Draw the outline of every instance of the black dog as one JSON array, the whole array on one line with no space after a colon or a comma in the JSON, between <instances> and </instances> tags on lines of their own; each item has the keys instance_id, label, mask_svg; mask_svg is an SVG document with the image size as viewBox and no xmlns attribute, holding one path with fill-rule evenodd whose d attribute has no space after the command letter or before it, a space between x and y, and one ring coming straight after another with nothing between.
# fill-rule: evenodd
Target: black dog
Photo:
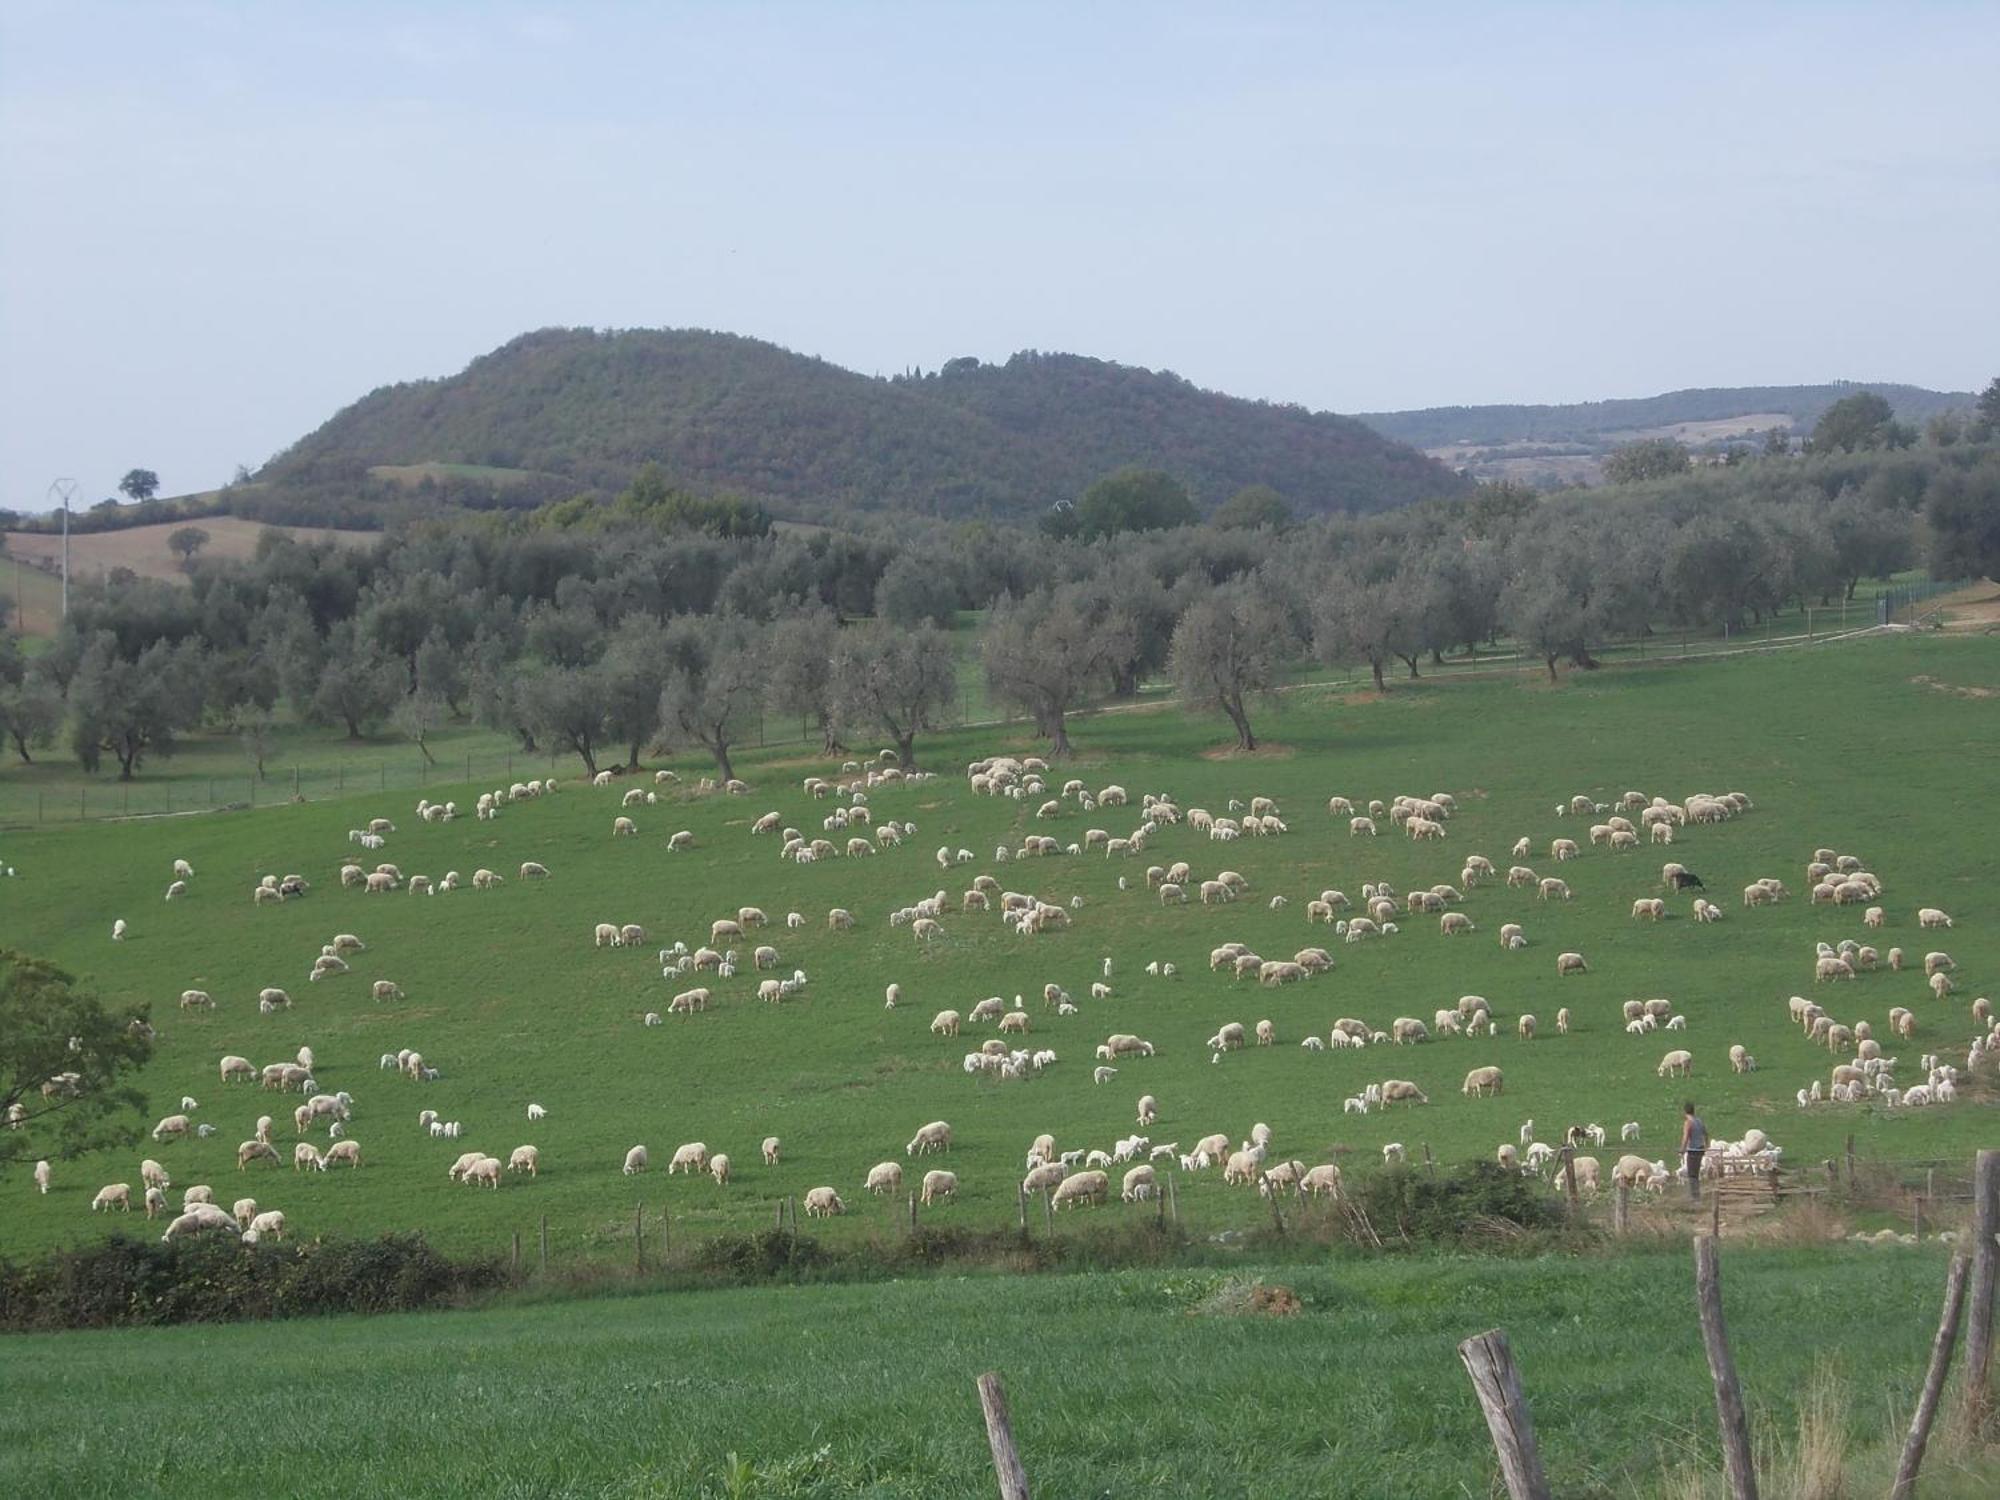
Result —
<instances>
[{"instance_id":1,"label":"black dog","mask_svg":"<svg viewBox=\"0 0 2000 1500\"><path fill-rule=\"evenodd\" d=\"M1675 872L1672 877L1673 888L1677 891L1689 889L1705 890L1705 885L1699 876L1689 871L1681 870Z\"/></svg>"}]
</instances>

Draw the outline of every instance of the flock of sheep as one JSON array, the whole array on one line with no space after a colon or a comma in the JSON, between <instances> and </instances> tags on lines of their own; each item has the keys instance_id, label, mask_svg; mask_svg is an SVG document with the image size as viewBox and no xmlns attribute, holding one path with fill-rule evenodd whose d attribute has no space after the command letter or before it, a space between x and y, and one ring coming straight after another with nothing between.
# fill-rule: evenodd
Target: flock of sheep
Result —
<instances>
[{"instance_id":1,"label":"flock of sheep","mask_svg":"<svg viewBox=\"0 0 2000 1500\"><path fill-rule=\"evenodd\" d=\"M1160 1193L1159 1163L1265 1192L1338 1197L1340 1166L1272 1156L1272 1130L1258 1121L1236 1145L1228 1132L1205 1133L1187 1149L1142 1135L1065 1149L1046 1131L1029 1143L1018 1188L1062 1208L1106 1202L1116 1168L1122 1201L1144 1202ZM1249 879L1229 867L1200 876L1190 860L1140 865L1166 829L1182 827L1218 843L1291 834L1273 798L1232 799L1220 814L1147 792L1130 828L1089 827L1074 841L1034 832L994 847L991 864L1030 888L1043 860L1094 855L1131 863L1117 890L1147 889L1163 907L1227 907L1252 898ZM1413 918L1434 917L1443 940L1473 935L1480 888L1504 884L1553 903L1574 899L1567 879L1538 874L1523 836L1504 870L1476 851L1459 860L1458 880L1401 892L1380 879L1305 897L1305 924L1344 945L1395 940ZM757 939L775 924L764 908L743 904L708 922L706 942L671 941L656 954L671 995L643 1024L708 1012L747 946L756 1000L782 1006L809 985L803 968L782 976L779 947ZM804 793L829 807L813 837L771 810L750 821L750 837L776 839L780 859L801 865L871 856L914 838L914 822L873 819L870 795L930 777L850 761L838 779L806 777ZM936 1011L928 1030L941 1040L990 1023L996 1032L962 1059L967 1076L1006 1084L1037 1077L1060 1063L1056 1048L1027 1041L1039 1024L1062 1027L1114 993L1108 956L1080 1001L1056 981L1041 987L1041 1022L1021 994ZM1904 1087L1866 1020L1842 1024L1815 1000L1792 996L1790 1017L1837 1057L1829 1080L1797 1090L1801 1108L1825 1099L1905 1108L1953 1102L1962 1072L1932 1052L1918 1061L1923 1080ZM301 1095L294 1113L293 1171L363 1166L361 1146L346 1134L357 1108L350 1093L319 1090L311 1047L264 1067L236 1054L219 1059L219 1083ZM951 924L994 919L1024 940L1070 927L1084 900L1052 901L988 872L973 875L956 897L942 888L885 913L921 947L943 941ZM1675 843L1690 827L1724 823L1754 810L1746 794L1694 794L1677 803L1631 790L1609 805L1580 794L1556 805L1559 818L1589 819L1588 844L1616 853ZM1467 994L1428 1017L1396 1016L1383 1025L1347 1015L1298 1041L1309 1052L1421 1047L1497 1034L1501 1018L1484 996ZM971 794L1020 801L1024 826L1130 807L1128 792L1071 779L1052 791L1044 761L995 755L966 768ZM1443 792L1358 803L1335 795L1326 808L1357 839L1396 829L1418 844L1446 843L1458 803ZM1331 947L1311 944L1269 959L1244 941L1210 947L1208 969L1266 990L1316 981L1336 967ZM1865 930L1884 928L1883 882L1856 857L1820 848L1805 868L1813 904L1860 908ZM286 1216L243 1197L224 1214L205 1183L188 1187L164 1237L204 1233L283 1238ZM1853 938L1817 945L1814 983L1831 986L1907 966L1901 947L1885 954ZM338 884L361 895L450 893L467 884L455 869L438 877L342 862ZM1659 895L1633 901L1631 919L1654 924L1669 916L1668 897L1693 892L1690 916L1704 926L1725 919L1698 877L1677 861L1661 868ZM468 1149L446 1171L450 1181L497 1190L508 1173L539 1176L541 1148L524 1142L501 1157ZM1783 1152L1760 1130L1712 1149L1703 1172L1720 1175L1774 1169ZM1096 1044L1092 1083L1102 1085L1159 1052L1152 1040L1120 1030ZM1347 1114L1429 1105L1431 1097L1410 1078L1370 1081L1342 1103ZM1278 1046L1279 1026L1270 1018L1223 1021L1205 1043L1216 1065L1238 1050ZM1669 999L1625 1000L1621 1025L1634 1038L1689 1029ZM1559 1156L1527 1123L1495 1152L1503 1167L1550 1175ZM732 1156L695 1140L674 1150L665 1170L732 1182ZM340 979L368 944L342 931L309 960L307 983ZM559 790L553 778L481 793L473 811L482 822ZM623 790L611 837L638 836L634 810L656 805L675 773L660 771L653 787ZM1610 1181L1662 1190L1677 1169L1627 1153L1609 1169ZM1976 1069L2000 1044L1987 999L1973 1001L1965 1071ZM237 1169L283 1165L267 1113L237 1149ZM157 1143L214 1133L190 1096L152 1130ZM291 874L259 878L250 895L258 906L307 897L312 883ZM601 921L591 933L594 948L646 947L652 941L641 923ZM902 1150L906 1161L951 1150L952 1128L940 1119L921 1126ZM139 1165L147 1217L168 1213L168 1172L150 1157ZM440 1075L419 1051L382 1053L380 1068L419 1085ZM1505 1069L1487 1062L1467 1071L1460 1092L1473 1101L1505 1094ZM902 1193L904 1164L891 1156L860 1174L862 1192ZM915 1187L924 1204L948 1202L961 1188L955 1171L929 1168ZM1934 949L1920 963L1936 1001L1955 991L1951 956ZM1783 881L1767 876L1742 890L1746 912L1790 899ZM847 1212L835 1186L816 1185L803 1196L809 1218ZM354 846L381 852L397 828L379 817L348 834ZM92 1211L130 1211L131 1185L116 1181L97 1191ZM1658 1062L1662 1079L1693 1074L1694 1051L1677 1045ZM1571 1147L1604 1147L1610 1133L1593 1122L1560 1132ZM1572 1154L1578 1186L1594 1191L1605 1174L1597 1156ZM464 1126L422 1109L417 1126L432 1138L457 1139ZM1582 952L1560 951L1551 964L1558 981L1591 972ZM1519 1012L1507 1027L1522 1044L1547 1034L1537 1014ZM185 899L196 878L190 863L176 859L166 901ZM1507 954L1531 946L1523 922L1504 922L1495 935ZM978 862L972 850L942 846L934 857L944 873ZM419 802L416 816L427 825L454 821L458 804ZM1559 866L1583 857L1581 842L1558 836L1547 854ZM292 1007L285 988L265 986L256 1001L265 1015ZM651 1153L643 1142L624 1153L623 1175L648 1171ZM1901 1006L1890 1013L1896 1041L1916 1036L1916 1016ZM1163 1114L1157 1097L1139 1097L1135 1123L1152 1129ZM823 921L831 934L853 931L856 914L833 906ZM189 988L178 999L184 1013L214 1010L209 993ZM384 977L369 982L374 1002L402 1001L401 986ZM1925 932L1953 926L1946 912L1925 906L1916 917ZM1726 1050L1733 1072L1755 1071L1756 1061L1739 1042ZM471 874L471 890L494 890L505 878L484 867ZM758 1149L766 1167L780 1163L781 1141L770 1135ZM1572 1033L1570 1007L1553 1011L1553 1036ZM1149 977L1178 978L1175 962L1154 960ZM550 878L542 863L524 861L518 879ZM47 1193L53 1172L46 1160L35 1167L36 1186ZM686 829L666 840L672 852L696 847ZM885 1008L903 1004L901 984L886 983ZM742 781L699 789L746 796ZM791 910L782 925L796 933L809 919ZM1621 1127L1621 1145L1639 1140L1636 1120ZM1281 892L1263 903L1274 913L1292 904ZM1384 1161L1402 1161L1404 1146L1390 1142ZM323 1125L326 1149L303 1138ZM530 1125L549 1112L529 1102Z\"/></svg>"}]
</instances>

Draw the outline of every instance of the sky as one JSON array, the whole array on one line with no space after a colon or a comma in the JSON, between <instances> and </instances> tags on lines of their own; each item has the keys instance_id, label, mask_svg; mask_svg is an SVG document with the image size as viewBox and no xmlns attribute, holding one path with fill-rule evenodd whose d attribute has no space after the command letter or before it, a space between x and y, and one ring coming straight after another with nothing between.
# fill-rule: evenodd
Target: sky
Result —
<instances>
[{"instance_id":1,"label":"sky","mask_svg":"<svg viewBox=\"0 0 2000 1500\"><path fill-rule=\"evenodd\" d=\"M1210 389L1340 411L1646 395L1687 386L1876 379L1975 390L2000 371L2000 4L1053 4L443 3L0 0L0 506L42 510L55 477L75 477L87 505L136 465L157 470L168 495L211 487L266 459L377 385L447 375L519 332L548 325L708 327L761 337L869 374L1042 348L1173 370Z\"/></svg>"}]
</instances>

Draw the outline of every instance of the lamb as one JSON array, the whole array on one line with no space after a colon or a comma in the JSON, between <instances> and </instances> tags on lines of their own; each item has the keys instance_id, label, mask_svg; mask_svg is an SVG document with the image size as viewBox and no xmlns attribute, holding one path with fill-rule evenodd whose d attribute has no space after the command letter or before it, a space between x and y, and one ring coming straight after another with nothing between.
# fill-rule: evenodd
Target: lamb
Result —
<instances>
[{"instance_id":1,"label":"lamb","mask_svg":"<svg viewBox=\"0 0 2000 1500\"><path fill-rule=\"evenodd\" d=\"M926 1172L921 1182L920 1203L927 1205L954 1197L958 1186L958 1179L954 1173L944 1170L932 1170Z\"/></svg>"},{"instance_id":2,"label":"lamb","mask_svg":"<svg viewBox=\"0 0 2000 1500\"><path fill-rule=\"evenodd\" d=\"M126 921L121 918L114 921L111 938L115 941L122 941L128 929Z\"/></svg>"},{"instance_id":3,"label":"lamb","mask_svg":"<svg viewBox=\"0 0 2000 1500\"><path fill-rule=\"evenodd\" d=\"M808 1217L831 1217L845 1214L845 1206L832 1186L819 1186L808 1190L804 1196L805 1211Z\"/></svg>"}]
</instances>

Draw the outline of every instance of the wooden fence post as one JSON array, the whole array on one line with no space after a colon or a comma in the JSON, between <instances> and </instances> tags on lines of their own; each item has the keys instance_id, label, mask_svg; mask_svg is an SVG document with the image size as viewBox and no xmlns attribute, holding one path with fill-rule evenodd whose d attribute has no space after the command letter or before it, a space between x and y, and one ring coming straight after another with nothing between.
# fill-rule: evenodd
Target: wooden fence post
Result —
<instances>
[{"instance_id":1,"label":"wooden fence post","mask_svg":"<svg viewBox=\"0 0 2000 1500\"><path fill-rule=\"evenodd\" d=\"M1719 1191L1713 1186L1710 1193L1711 1223L1710 1235L1719 1241L1721 1230L1720 1218L1721 1200Z\"/></svg>"},{"instance_id":2,"label":"wooden fence post","mask_svg":"<svg viewBox=\"0 0 2000 1500\"><path fill-rule=\"evenodd\" d=\"M1282 1237L1287 1233L1278 1200L1278 1194L1275 1188L1266 1178L1260 1177L1259 1186L1267 1198L1277 1233Z\"/></svg>"},{"instance_id":3,"label":"wooden fence post","mask_svg":"<svg viewBox=\"0 0 2000 1500\"><path fill-rule=\"evenodd\" d=\"M1726 1336L1721 1299L1717 1244L1713 1236L1697 1235L1694 1240L1698 1310L1705 1351L1715 1390L1727 1479L1732 1500L1758 1500L1747 1413Z\"/></svg>"},{"instance_id":4,"label":"wooden fence post","mask_svg":"<svg viewBox=\"0 0 2000 1500\"><path fill-rule=\"evenodd\" d=\"M1428 1143L1424 1143L1423 1147L1425 1167L1430 1180L1434 1181L1436 1176L1435 1162L1432 1150Z\"/></svg>"},{"instance_id":5,"label":"wooden fence post","mask_svg":"<svg viewBox=\"0 0 2000 1500\"><path fill-rule=\"evenodd\" d=\"M516 1229L512 1235L510 1266L512 1275L515 1279L519 1279L521 1262L521 1253L520 1232Z\"/></svg>"},{"instance_id":6,"label":"wooden fence post","mask_svg":"<svg viewBox=\"0 0 2000 1500\"><path fill-rule=\"evenodd\" d=\"M918 1209L918 1198L916 1192L910 1192L908 1199L909 1226L913 1236L917 1231L919 1226Z\"/></svg>"},{"instance_id":7,"label":"wooden fence post","mask_svg":"<svg viewBox=\"0 0 2000 1500\"><path fill-rule=\"evenodd\" d=\"M1042 1191L1042 1195L1045 1217L1045 1228L1048 1235L1052 1238L1054 1233L1053 1223L1052 1192L1050 1188L1045 1187Z\"/></svg>"},{"instance_id":8,"label":"wooden fence post","mask_svg":"<svg viewBox=\"0 0 2000 1500\"><path fill-rule=\"evenodd\" d=\"M1977 1154L1973 1185L1975 1199L1972 1229L1970 1324L1967 1334L1967 1360L1964 1372L1967 1415L1974 1433L1983 1434L1992 1412L1990 1380L1995 1292L1996 1235L2000 1235L2000 1150L1982 1149Z\"/></svg>"},{"instance_id":9,"label":"wooden fence post","mask_svg":"<svg viewBox=\"0 0 2000 1500\"><path fill-rule=\"evenodd\" d=\"M1551 1491L1538 1453L1532 1421L1505 1333L1497 1328L1459 1343L1458 1348L1483 1411L1511 1500L1550 1500Z\"/></svg>"},{"instance_id":10,"label":"wooden fence post","mask_svg":"<svg viewBox=\"0 0 2000 1500\"><path fill-rule=\"evenodd\" d=\"M1004 1388L997 1372L988 1372L978 1377L976 1383L998 1483L1001 1500L1029 1500L1030 1491L1027 1477L1014 1442Z\"/></svg>"},{"instance_id":11,"label":"wooden fence post","mask_svg":"<svg viewBox=\"0 0 2000 1500\"><path fill-rule=\"evenodd\" d=\"M1953 1257L1948 1273L1944 1304L1925 1379L1901 1458L1889 1500L1910 1500L1915 1495L1917 1477L1948 1370L1959 1327L1970 1261L1962 1252Z\"/></svg>"},{"instance_id":12,"label":"wooden fence post","mask_svg":"<svg viewBox=\"0 0 2000 1500\"><path fill-rule=\"evenodd\" d=\"M545 1213L540 1218L540 1272L546 1274L548 1267L549 1253L548 1221Z\"/></svg>"},{"instance_id":13,"label":"wooden fence post","mask_svg":"<svg viewBox=\"0 0 2000 1500\"><path fill-rule=\"evenodd\" d=\"M1845 1163L1846 1183L1850 1194L1856 1189L1856 1166L1855 1137L1850 1134L1845 1137Z\"/></svg>"},{"instance_id":14,"label":"wooden fence post","mask_svg":"<svg viewBox=\"0 0 2000 1500\"><path fill-rule=\"evenodd\" d=\"M1621 1179L1615 1182L1614 1211L1614 1232L1621 1237L1627 1234L1629 1229L1630 1185Z\"/></svg>"},{"instance_id":15,"label":"wooden fence post","mask_svg":"<svg viewBox=\"0 0 2000 1500\"><path fill-rule=\"evenodd\" d=\"M1027 1203L1027 1191L1025 1186L1017 1185L1017 1214L1020 1233L1025 1237L1028 1231L1026 1201Z\"/></svg>"},{"instance_id":16,"label":"wooden fence post","mask_svg":"<svg viewBox=\"0 0 2000 1500\"><path fill-rule=\"evenodd\" d=\"M1170 1214L1175 1225L1178 1229L1180 1221L1178 1210L1177 1183L1177 1175L1170 1175L1167 1184L1167 1194Z\"/></svg>"},{"instance_id":17,"label":"wooden fence post","mask_svg":"<svg viewBox=\"0 0 2000 1500\"><path fill-rule=\"evenodd\" d=\"M784 1227L784 1199L774 1201L774 1232L782 1232Z\"/></svg>"},{"instance_id":18,"label":"wooden fence post","mask_svg":"<svg viewBox=\"0 0 2000 1500\"><path fill-rule=\"evenodd\" d=\"M1580 1214L1580 1203L1574 1165L1574 1148L1566 1143L1559 1151L1566 1192L1569 1219L1574 1222Z\"/></svg>"},{"instance_id":19,"label":"wooden fence post","mask_svg":"<svg viewBox=\"0 0 2000 1500\"><path fill-rule=\"evenodd\" d=\"M645 1267L643 1219L643 1203L635 1204L635 1269L642 1273Z\"/></svg>"}]
</instances>

